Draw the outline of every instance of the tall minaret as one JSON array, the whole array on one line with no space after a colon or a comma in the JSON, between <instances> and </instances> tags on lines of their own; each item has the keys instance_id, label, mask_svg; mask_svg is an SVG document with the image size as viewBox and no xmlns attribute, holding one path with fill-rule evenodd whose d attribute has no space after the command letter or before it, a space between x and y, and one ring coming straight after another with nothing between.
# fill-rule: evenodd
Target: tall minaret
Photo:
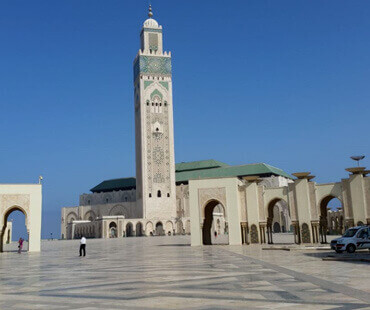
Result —
<instances>
[{"instance_id":1,"label":"tall minaret","mask_svg":"<svg viewBox=\"0 0 370 310\"><path fill-rule=\"evenodd\" d=\"M155 218L163 219L176 217L176 204L174 142L172 88L171 59L171 53L163 52L163 45L162 28L153 17L151 6L149 6L149 17L144 23L141 32L141 47L134 61L135 114L136 162L136 191L138 207L142 210L144 218L149 219Z\"/></svg>"}]
</instances>

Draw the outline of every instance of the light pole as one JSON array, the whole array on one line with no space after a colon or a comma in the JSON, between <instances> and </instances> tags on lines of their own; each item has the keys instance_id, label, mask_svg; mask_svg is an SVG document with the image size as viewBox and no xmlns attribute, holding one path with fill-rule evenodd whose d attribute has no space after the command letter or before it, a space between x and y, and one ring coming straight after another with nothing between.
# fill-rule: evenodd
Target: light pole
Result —
<instances>
[{"instance_id":1,"label":"light pole","mask_svg":"<svg viewBox=\"0 0 370 310\"><path fill-rule=\"evenodd\" d=\"M360 155L358 156L351 156L350 158L355 161L357 161L358 166L359 168L359 162L366 157L364 155Z\"/></svg>"}]
</instances>

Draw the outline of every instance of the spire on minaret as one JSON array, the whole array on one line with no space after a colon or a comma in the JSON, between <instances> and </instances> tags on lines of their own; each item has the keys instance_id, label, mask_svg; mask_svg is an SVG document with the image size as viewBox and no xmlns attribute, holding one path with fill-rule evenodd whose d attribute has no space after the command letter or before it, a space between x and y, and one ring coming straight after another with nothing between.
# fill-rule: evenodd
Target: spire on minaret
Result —
<instances>
[{"instance_id":1,"label":"spire on minaret","mask_svg":"<svg viewBox=\"0 0 370 310\"><path fill-rule=\"evenodd\" d=\"M152 7L150 3L149 8L148 17L151 18L153 17Z\"/></svg>"}]
</instances>

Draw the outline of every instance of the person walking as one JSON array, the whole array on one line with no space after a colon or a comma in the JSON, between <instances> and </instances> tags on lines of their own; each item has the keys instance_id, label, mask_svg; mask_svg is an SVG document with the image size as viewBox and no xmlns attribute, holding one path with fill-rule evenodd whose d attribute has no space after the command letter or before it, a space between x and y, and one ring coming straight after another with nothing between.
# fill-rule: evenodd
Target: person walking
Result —
<instances>
[{"instance_id":1,"label":"person walking","mask_svg":"<svg viewBox=\"0 0 370 310\"><path fill-rule=\"evenodd\" d=\"M83 256L86 256L86 239L83 235L80 241L80 248L79 253L80 255L78 256L82 256L82 252L83 252Z\"/></svg>"},{"instance_id":2,"label":"person walking","mask_svg":"<svg viewBox=\"0 0 370 310\"><path fill-rule=\"evenodd\" d=\"M18 252L20 255L23 247L23 241L24 241L20 236L18 243L19 244L18 247Z\"/></svg>"}]
</instances>

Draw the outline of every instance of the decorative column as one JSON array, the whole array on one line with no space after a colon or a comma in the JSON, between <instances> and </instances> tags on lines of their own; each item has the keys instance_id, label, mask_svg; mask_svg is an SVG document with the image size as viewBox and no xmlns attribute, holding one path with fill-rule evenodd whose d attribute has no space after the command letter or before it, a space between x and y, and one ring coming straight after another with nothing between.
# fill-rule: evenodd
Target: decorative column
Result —
<instances>
[{"instance_id":1,"label":"decorative column","mask_svg":"<svg viewBox=\"0 0 370 310\"><path fill-rule=\"evenodd\" d=\"M267 223L265 222L260 222L260 232L261 240L261 244L265 244L266 242L266 229Z\"/></svg>"},{"instance_id":2,"label":"decorative column","mask_svg":"<svg viewBox=\"0 0 370 310\"><path fill-rule=\"evenodd\" d=\"M364 167L353 167L355 168L350 168L344 169L349 172L352 173L349 178L350 203L352 207L354 225L365 224L370 223L370 202L366 196L366 185L364 180L364 176L365 176L370 172Z\"/></svg>"},{"instance_id":3,"label":"decorative column","mask_svg":"<svg viewBox=\"0 0 370 310\"><path fill-rule=\"evenodd\" d=\"M296 232L299 233L299 237L297 241L300 243L310 243L314 240L312 228L310 224L313 219L311 212L311 208L312 198L310 195L310 190L309 183L315 176L310 175L310 172L299 172L291 174L298 178L294 182L294 192L295 198L297 205L297 219L296 226L297 224Z\"/></svg>"},{"instance_id":4,"label":"decorative column","mask_svg":"<svg viewBox=\"0 0 370 310\"><path fill-rule=\"evenodd\" d=\"M250 176L242 178L245 180L246 204L248 220L248 225L247 229L250 233L250 243L266 243L265 232L266 223L262 214L260 214L260 204L263 203L260 199L258 191L258 183L262 180L257 176Z\"/></svg>"},{"instance_id":5,"label":"decorative column","mask_svg":"<svg viewBox=\"0 0 370 310\"><path fill-rule=\"evenodd\" d=\"M242 244L249 244L248 239L248 231L247 233L248 223L246 222L242 222L241 224L242 240Z\"/></svg>"},{"instance_id":6,"label":"decorative column","mask_svg":"<svg viewBox=\"0 0 370 310\"><path fill-rule=\"evenodd\" d=\"M301 243L300 235L299 222L297 221L292 221L292 224L294 232L294 243L299 244Z\"/></svg>"},{"instance_id":7,"label":"decorative column","mask_svg":"<svg viewBox=\"0 0 370 310\"><path fill-rule=\"evenodd\" d=\"M312 221L311 223L312 227L313 237L313 243L319 243L319 221Z\"/></svg>"}]
</instances>

